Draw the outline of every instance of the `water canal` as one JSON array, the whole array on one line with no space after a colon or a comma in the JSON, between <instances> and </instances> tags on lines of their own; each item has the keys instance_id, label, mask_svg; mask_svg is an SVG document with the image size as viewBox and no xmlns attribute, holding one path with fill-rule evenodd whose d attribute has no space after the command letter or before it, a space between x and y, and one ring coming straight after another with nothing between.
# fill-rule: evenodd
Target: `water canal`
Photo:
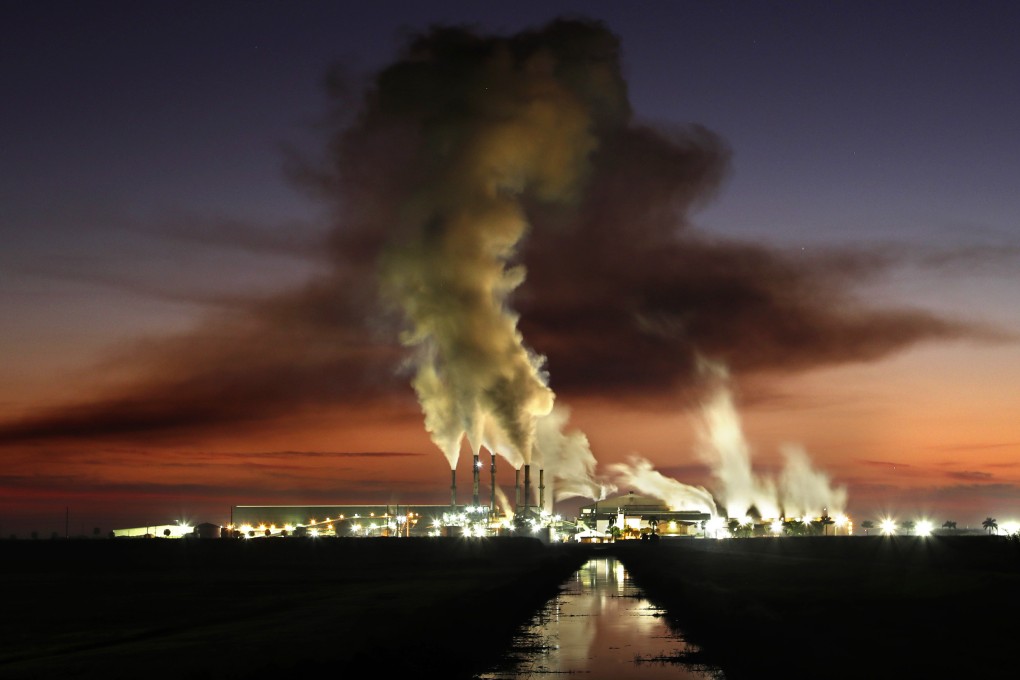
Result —
<instances>
[{"instance_id":1,"label":"water canal","mask_svg":"<svg viewBox=\"0 0 1020 680\"><path fill-rule=\"evenodd\" d=\"M620 561L610 556L599 556L591 559L565 583L559 595L552 599L516 636L512 648L497 667L476 677L480 680L520 680L567 674L578 674L590 680L719 679L724 677L720 670L687 663L684 654L694 650L670 625L664 611L651 603L633 582Z\"/></svg>"}]
</instances>

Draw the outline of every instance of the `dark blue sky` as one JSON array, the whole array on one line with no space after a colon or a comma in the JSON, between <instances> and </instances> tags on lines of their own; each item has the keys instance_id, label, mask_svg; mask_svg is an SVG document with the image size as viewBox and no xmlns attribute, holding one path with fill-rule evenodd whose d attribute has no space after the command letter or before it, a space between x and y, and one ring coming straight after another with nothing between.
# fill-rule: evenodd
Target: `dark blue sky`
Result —
<instances>
[{"instance_id":1,"label":"dark blue sky","mask_svg":"<svg viewBox=\"0 0 1020 680\"><path fill-rule=\"evenodd\" d=\"M337 64L352 86L352 108L374 72L396 58L408 34L443 24L467 24L500 35L538 27L561 15L601 19L618 36L634 116L666 128L697 123L717 133L733 152L730 173L715 198L691 215L695 227L711 235L809 252L841 246L888 253L892 266L859 289L868 301L897 303L1020 332L1020 190L1020 5L1008 2L274 2L59 2L7 0L0 7L0 321L0 412L7 421L68 398L65 383L130 380L130 369L110 362L145 336L185 335L208 314L228 313L232 300L278 292L324 270L315 239L328 230L327 208L290 182L284 169L292 151L314 157L324 150L320 122L331 105L322 84ZM859 404L869 400L907 410L918 391L939 397L909 413L958 412L961 437L950 447L1004 446L986 464L1005 466L1019 453L1020 432L1004 414L1020 400L1020 356L1015 343L987 348L955 345L923 350L849 374L854 389L834 395L832 380L798 386L840 412L782 414L753 423L769 442L781 431L818 447L831 440L815 433L849 431L870 418ZM891 422L860 439L860 451L823 454L832 469L875 491L901 483L867 477L861 458L884 461L898 451L918 462L943 442L888 442L903 422ZM961 479L1001 482L1009 493L1020 480L975 464L962 463ZM907 485L943 488L926 476ZM911 427L923 432L926 420L918 414Z\"/></svg>"}]
</instances>

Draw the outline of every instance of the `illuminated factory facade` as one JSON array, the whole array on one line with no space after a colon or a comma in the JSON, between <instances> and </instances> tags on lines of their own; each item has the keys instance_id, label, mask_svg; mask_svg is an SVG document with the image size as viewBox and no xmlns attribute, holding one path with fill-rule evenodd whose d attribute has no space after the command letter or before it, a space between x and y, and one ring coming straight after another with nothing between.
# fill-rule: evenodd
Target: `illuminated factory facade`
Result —
<instances>
[{"instance_id":1,"label":"illuminated factory facade","mask_svg":"<svg viewBox=\"0 0 1020 680\"><path fill-rule=\"evenodd\" d=\"M286 505L264 506L245 505L233 506L229 528L248 537L278 535L393 536L421 536L436 535L443 525L457 521L469 514L467 506L431 505L392 505L333 505L299 506Z\"/></svg>"},{"instance_id":2,"label":"illuminated factory facade","mask_svg":"<svg viewBox=\"0 0 1020 680\"><path fill-rule=\"evenodd\" d=\"M602 500L581 507L577 525L583 529L578 535L597 540L604 537L635 538L652 534L663 536L694 536L703 532L705 524L712 517L707 512L670 510L660 499L630 493Z\"/></svg>"},{"instance_id":3,"label":"illuminated factory facade","mask_svg":"<svg viewBox=\"0 0 1020 680\"><path fill-rule=\"evenodd\" d=\"M548 530L547 537L590 539L617 538L637 538L650 533L666 536L694 536L704 531L704 523L711 518L707 512L671 510L659 499L631 493L601 500L582 507L576 522L533 510L534 524L530 526L492 515L486 506L404 505L233 506L230 526L238 535L250 537L301 535L337 536L431 536L468 533L490 535L523 530L534 531L540 527Z\"/></svg>"}]
</instances>

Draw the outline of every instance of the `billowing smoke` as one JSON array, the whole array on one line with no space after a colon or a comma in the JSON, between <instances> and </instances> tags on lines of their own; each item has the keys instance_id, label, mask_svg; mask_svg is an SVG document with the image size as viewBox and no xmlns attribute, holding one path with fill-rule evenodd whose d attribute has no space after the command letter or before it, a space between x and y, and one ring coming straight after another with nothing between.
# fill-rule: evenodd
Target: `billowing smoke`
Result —
<instances>
[{"instance_id":1,"label":"billowing smoke","mask_svg":"<svg viewBox=\"0 0 1020 680\"><path fill-rule=\"evenodd\" d=\"M177 337L153 338L107 360L129 377L69 402L36 404L0 424L0 446L50 440L129 440L140 445L163 438L233 435L238 429L285 430L309 414L357 420L361 413L393 412L417 418L408 377L432 439L454 468L465 440L475 454L483 445L518 469L534 461L544 466L547 484L558 498L603 494L609 485L597 479L586 437L570 432L555 399L633 400L656 406L694 384L698 353L716 357L737 374L786 375L825 366L879 360L922 341L1003 338L991 329L913 309L877 309L851 295L852 287L895 263L883 252L785 253L760 244L732 242L694 229L689 214L714 196L729 172L730 149L721 137L697 123L667 127L637 120L630 110L616 36L599 21L563 20L506 37L440 26L413 37L395 61L375 75L357 103L348 87L333 87L324 158L297 163L296 177L336 212L319 256L325 271L303 286L268 297L224 300L204 321ZM787 468L777 481L754 474L728 391L722 384L705 405L701 453L713 468L728 514L789 508L841 507L841 495L797 453L787 453ZM665 482L637 461L627 481L647 489ZM660 494L686 503L684 486ZM393 369L410 354L404 376Z\"/></svg>"},{"instance_id":2,"label":"billowing smoke","mask_svg":"<svg viewBox=\"0 0 1020 680\"><path fill-rule=\"evenodd\" d=\"M828 476L814 469L802 448L787 444L783 451L786 462L778 480L753 472L751 448L745 439L729 385L728 371L720 364L702 361L700 367L708 381L708 396L702 404L698 430L699 454L709 467L718 484L716 493L722 500L728 518L743 518L751 512L762 518L797 517L819 517L825 512L833 514L842 512L846 507L847 493L844 487L833 487Z\"/></svg>"},{"instance_id":3,"label":"billowing smoke","mask_svg":"<svg viewBox=\"0 0 1020 680\"><path fill-rule=\"evenodd\" d=\"M729 372L723 364L699 358L698 367L706 392L697 415L697 454L709 469L716 483L711 491L699 486L688 485L666 476L655 470L651 462L633 454L627 462L607 466L617 484L663 501L673 510L694 510L718 516L717 500L723 505L725 517L740 519L750 515L766 519L812 517L840 514L846 507L847 495L846 487L833 487L829 476L813 468L806 451L800 445L786 444L781 448L785 464L777 480L753 470L751 448L745 438L729 384Z\"/></svg>"},{"instance_id":4,"label":"billowing smoke","mask_svg":"<svg viewBox=\"0 0 1020 680\"><path fill-rule=\"evenodd\" d=\"M607 466L620 486L636 490L643 494L662 500L672 511L688 511L705 512L714 517L719 513L711 492L702 487L688 485L666 476L655 470L651 462L639 456L631 455L627 463L617 463Z\"/></svg>"},{"instance_id":5,"label":"billowing smoke","mask_svg":"<svg viewBox=\"0 0 1020 680\"><path fill-rule=\"evenodd\" d=\"M525 345L509 296L525 281L526 269L517 261L519 245L530 228L523 201L565 205L575 201L589 171L589 158L598 145L597 130L623 111L618 102L624 101L613 42L606 33L566 24L509 38L481 38L461 30L438 31L414 42L402 60L381 73L351 138L362 140L386 131L395 136L406 132L406 166L415 170L405 182L379 262L382 297L400 309L407 324L400 340L413 351L413 384L433 440L455 470L464 438L476 455L482 445L518 464L531 465L538 422L545 424L543 463L556 472L563 495L590 495L599 491L592 477L595 462L583 435L559 435L565 419L552 415L555 397L543 367L545 359Z\"/></svg>"},{"instance_id":6,"label":"billowing smoke","mask_svg":"<svg viewBox=\"0 0 1020 680\"><path fill-rule=\"evenodd\" d=\"M787 444L782 449L786 462L780 476L779 487L785 517L817 517L828 511L831 517L842 512L846 509L847 493L846 487L833 487L829 476L813 468L806 452L799 445Z\"/></svg>"},{"instance_id":7,"label":"billowing smoke","mask_svg":"<svg viewBox=\"0 0 1020 680\"><path fill-rule=\"evenodd\" d=\"M615 486L596 476L597 461L591 450L587 437L580 431L565 432L569 413L565 407L556 405L550 414L537 422L536 461L540 468L555 471L555 476L547 497L558 501L575 497L602 499L615 490Z\"/></svg>"}]
</instances>

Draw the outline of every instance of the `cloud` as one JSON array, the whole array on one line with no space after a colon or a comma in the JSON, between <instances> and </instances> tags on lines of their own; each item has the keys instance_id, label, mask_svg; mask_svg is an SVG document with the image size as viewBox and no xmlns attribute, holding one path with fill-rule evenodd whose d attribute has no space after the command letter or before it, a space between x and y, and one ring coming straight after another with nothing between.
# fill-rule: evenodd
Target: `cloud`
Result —
<instances>
[{"instance_id":1,"label":"cloud","mask_svg":"<svg viewBox=\"0 0 1020 680\"><path fill-rule=\"evenodd\" d=\"M882 467L894 469L899 468L909 468L911 465L893 461L881 461L873 460L859 459L855 462L865 465L877 467Z\"/></svg>"},{"instance_id":2,"label":"cloud","mask_svg":"<svg viewBox=\"0 0 1020 680\"><path fill-rule=\"evenodd\" d=\"M954 472L948 472L947 476L951 478L967 481L981 481L993 479L993 475L989 473L977 471L958 471Z\"/></svg>"},{"instance_id":3,"label":"cloud","mask_svg":"<svg viewBox=\"0 0 1020 680\"><path fill-rule=\"evenodd\" d=\"M135 440L270 427L313 410L349 413L383 404L406 415L415 411L408 380L425 364L399 342L408 325L393 300L420 284L446 285L443 278L387 278L389 298L379 297L380 272L399 272L401 249L457 225L470 237L476 216L502 215L513 228L495 262L506 265L495 306L504 316L482 333L452 335L455 341L504 338L514 342L471 345L475 351L497 348L516 371L508 382L459 383L504 431L500 438L526 446L527 432L516 430L521 410L548 411L540 398L546 385L561 397L653 400L693 384L696 356L704 354L726 364L734 375L783 375L844 363L877 361L921 342L998 339L995 331L921 310L879 307L855 294L856 288L891 265L882 253L834 250L808 256L717 238L694 227L691 214L713 198L729 174L731 150L720 136L700 124L667 128L637 121L627 99L618 39L603 23L584 20L560 20L513 36L497 36L441 26L410 37L404 50L364 91L357 115L335 106L323 165L300 168L304 184L331 207L333 225L317 251L329 271L292 290L224 303L191 332L177 337L147 339L110 357L104 368L128 375L115 386L62 404L42 404L22 419L0 423L0 444L49 439L118 439ZM283 225L281 234L244 236L238 224L219 219L215 234L184 226L164 232L216 247L232 242L253 250L307 255L309 229ZM460 188L494 190L485 201L463 201ZM496 240L445 241L445 246L495 247ZM483 289L460 287L464 299ZM439 366L452 372L449 356Z\"/></svg>"}]
</instances>

